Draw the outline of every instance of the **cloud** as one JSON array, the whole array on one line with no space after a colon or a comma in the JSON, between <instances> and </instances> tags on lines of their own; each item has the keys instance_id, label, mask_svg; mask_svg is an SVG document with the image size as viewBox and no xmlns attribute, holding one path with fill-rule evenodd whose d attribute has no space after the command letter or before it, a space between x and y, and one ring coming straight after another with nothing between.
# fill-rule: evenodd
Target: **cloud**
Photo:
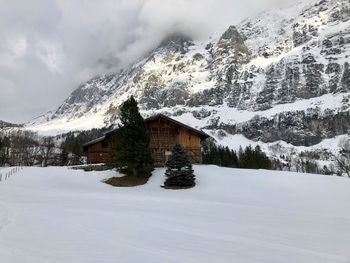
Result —
<instances>
[{"instance_id":1,"label":"cloud","mask_svg":"<svg viewBox=\"0 0 350 263\"><path fill-rule=\"evenodd\" d=\"M0 45L0 118L9 121L23 122L58 106L78 84L96 75L108 72L116 72L143 56L158 44L164 37L175 32L188 34L197 39L204 39L216 32L223 32L229 25L238 23L244 18L262 10L287 1L283 0L206 0L65 0L34 0L28 1L14 0L10 1L0 0L0 34L2 38Z\"/></svg>"}]
</instances>

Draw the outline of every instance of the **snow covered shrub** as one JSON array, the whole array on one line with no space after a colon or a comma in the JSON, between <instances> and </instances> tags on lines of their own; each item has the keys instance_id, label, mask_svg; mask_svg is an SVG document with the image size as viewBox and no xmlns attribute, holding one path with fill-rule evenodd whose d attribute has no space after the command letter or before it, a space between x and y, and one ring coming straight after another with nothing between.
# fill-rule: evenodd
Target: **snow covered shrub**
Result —
<instances>
[{"instance_id":1,"label":"snow covered shrub","mask_svg":"<svg viewBox=\"0 0 350 263\"><path fill-rule=\"evenodd\" d=\"M167 169L165 173L167 178L164 184L164 188L184 188L193 187L195 184L195 176L193 173L192 165L189 161L186 154L182 148L180 144L176 144L172 150L172 154L170 158L166 164Z\"/></svg>"}]
</instances>

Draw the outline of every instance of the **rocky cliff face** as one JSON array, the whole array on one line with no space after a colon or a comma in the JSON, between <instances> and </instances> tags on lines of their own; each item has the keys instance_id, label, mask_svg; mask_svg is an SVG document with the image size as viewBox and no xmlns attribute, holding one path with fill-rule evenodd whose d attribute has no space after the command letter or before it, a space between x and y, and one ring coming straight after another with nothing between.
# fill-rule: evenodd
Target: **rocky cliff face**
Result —
<instances>
[{"instance_id":1,"label":"rocky cliff face","mask_svg":"<svg viewBox=\"0 0 350 263\"><path fill-rule=\"evenodd\" d=\"M195 127L204 129L218 138L218 131L223 131L227 135L243 134L247 139L268 143L282 140L297 146L308 146L317 144L324 139L346 134L350 127L349 109L350 103L350 2L346 0L322 0L264 13L257 17L247 20L236 26L230 26L224 33L205 42L195 41L186 36L175 35L166 39L148 56L125 71L112 75L98 77L82 85L55 111L32 121L28 126L39 131L64 131L72 129L87 129L106 126L118 122L118 106L130 95L134 95L139 101L142 112L146 116L160 112L167 114Z\"/></svg>"}]
</instances>

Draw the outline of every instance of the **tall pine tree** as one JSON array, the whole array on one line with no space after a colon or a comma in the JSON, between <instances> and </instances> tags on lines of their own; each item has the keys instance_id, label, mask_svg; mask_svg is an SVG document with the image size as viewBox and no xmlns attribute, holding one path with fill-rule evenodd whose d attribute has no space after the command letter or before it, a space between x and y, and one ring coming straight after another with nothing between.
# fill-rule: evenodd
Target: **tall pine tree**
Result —
<instances>
[{"instance_id":1,"label":"tall pine tree","mask_svg":"<svg viewBox=\"0 0 350 263\"><path fill-rule=\"evenodd\" d=\"M154 166L149 146L150 142L150 135L143 118L140 114L136 100L132 97L131 97L121 105L120 114L120 118L121 124L115 134L115 147L113 156L111 161L113 165L120 170L125 171L127 175L138 176L150 176Z\"/></svg>"}]
</instances>

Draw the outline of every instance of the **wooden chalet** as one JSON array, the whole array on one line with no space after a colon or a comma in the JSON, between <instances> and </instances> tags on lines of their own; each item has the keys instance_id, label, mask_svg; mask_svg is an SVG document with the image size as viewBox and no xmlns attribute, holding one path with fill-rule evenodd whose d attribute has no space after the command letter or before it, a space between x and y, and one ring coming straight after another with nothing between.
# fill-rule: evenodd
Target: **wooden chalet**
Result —
<instances>
[{"instance_id":1,"label":"wooden chalet","mask_svg":"<svg viewBox=\"0 0 350 263\"><path fill-rule=\"evenodd\" d=\"M210 137L207 134L168 117L160 114L145 120L146 124L150 133L150 148L155 165L164 165L169 158L172 150L175 144L179 143L183 148L192 163L202 163L202 141Z\"/></svg>"},{"instance_id":2,"label":"wooden chalet","mask_svg":"<svg viewBox=\"0 0 350 263\"><path fill-rule=\"evenodd\" d=\"M112 152L114 137L113 139L113 134L114 133L110 132L104 136L96 139L85 144L84 143L83 149L85 153L87 156L87 162L90 163L96 164L97 163L105 163L109 161L111 150Z\"/></svg>"},{"instance_id":3,"label":"wooden chalet","mask_svg":"<svg viewBox=\"0 0 350 263\"><path fill-rule=\"evenodd\" d=\"M170 156L173 147L177 142L181 145L192 163L202 163L202 141L210 137L207 134L175 120L164 115L159 114L144 120L150 133L150 148L154 162L156 166L163 166ZM108 161L113 147L113 141L118 139L114 137L115 131L111 131L103 136L84 145L84 150L87 155L87 159L88 163L104 163Z\"/></svg>"}]
</instances>

